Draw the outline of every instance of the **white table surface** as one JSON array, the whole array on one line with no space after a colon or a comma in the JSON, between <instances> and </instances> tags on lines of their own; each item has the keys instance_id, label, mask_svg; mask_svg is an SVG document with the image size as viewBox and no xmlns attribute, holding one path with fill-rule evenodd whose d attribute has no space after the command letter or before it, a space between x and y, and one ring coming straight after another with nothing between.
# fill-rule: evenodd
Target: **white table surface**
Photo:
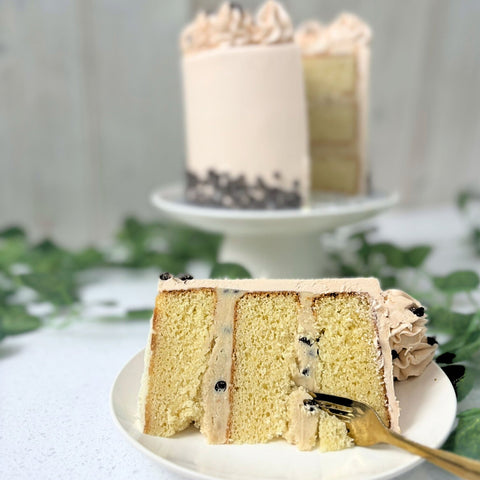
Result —
<instances>
[{"instance_id":1,"label":"white table surface","mask_svg":"<svg viewBox=\"0 0 480 480\"><path fill-rule=\"evenodd\" d=\"M126 362L145 345L148 329L148 321L114 322L100 322L85 317L61 329L48 327L28 334L7 338L0 343L0 479L138 479L173 480L181 478L154 463L131 446L117 429L112 420L109 404L109 393L115 378ZM390 212L371 222L378 226L378 238L406 245L426 242L435 244L436 248L427 265L430 271L445 273L459 268L480 269L480 259L474 260L466 243L467 227L453 207L411 212ZM86 289L83 298L88 302L103 298L118 298L126 307L139 308L153 305L158 272L108 274L103 281ZM433 466L424 463L398 478L404 480L449 479L455 478ZM462 408L480 407L480 390L478 379L476 388L462 404Z\"/></svg>"}]
</instances>

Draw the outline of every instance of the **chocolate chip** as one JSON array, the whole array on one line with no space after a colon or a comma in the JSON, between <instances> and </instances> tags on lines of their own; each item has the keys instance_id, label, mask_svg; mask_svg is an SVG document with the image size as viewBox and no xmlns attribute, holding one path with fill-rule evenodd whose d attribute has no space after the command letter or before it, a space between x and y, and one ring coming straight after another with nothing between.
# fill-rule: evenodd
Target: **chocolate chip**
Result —
<instances>
[{"instance_id":1,"label":"chocolate chip","mask_svg":"<svg viewBox=\"0 0 480 480\"><path fill-rule=\"evenodd\" d=\"M193 276L189 274L180 274L178 277L179 279L183 281L192 280L193 278Z\"/></svg>"},{"instance_id":2,"label":"chocolate chip","mask_svg":"<svg viewBox=\"0 0 480 480\"><path fill-rule=\"evenodd\" d=\"M299 338L299 341L306 344L306 345L311 346L313 345L313 341L304 336L303 336Z\"/></svg>"},{"instance_id":3,"label":"chocolate chip","mask_svg":"<svg viewBox=\"0 0 480 480\"><path fill-rule=\"evenodd\" d=\"M395 358L399 358L399 355L397 351L393 349L392 348L392 353L391 351L392 356L392 360L397 359Z\"/></svg>"},{"instance_id":4,"label":"chocolate chip","mask_svg":"<svg viewBox=\"0 0 480 480\"><path fill-rule=\"evenodd\" d=\"M261 209L298 208L302 202L302 198L298 191L299 183L294 183L293 190L283 189L271 186L259 176L254 182L248 183L244 175L234 177L227 173L220 173L210 168L203 179L191 171L186 172L187 183L185 196L188 202L206 206L214 206L228 208ZM281 176L281 172L274 172L274 178L278 181Z\"/></svg>"},{"instance_id":5,"label":"chocolate chip","mask_svg":"<svg viewBox=\"0 0 480 480\"><path fill-rule=\"evenodd\" d=\"M173 277L172 276L169 272L164 272L159 275L159 279L162 280L167 280Z\"/></svg>"},{"instance_id":6,"label":"chocolate chip","mask_svg":"<svg viewBox=\"0 0 480 480\"><path fill-rule=\"evenodd\" d=\"M222 392L226 391L227 385L227 384L225 381L221 380L215 384L215 388L214 386L216 392Z\"/></svg>"},{"instance_id":7,"label":"chocolate chip","mask_svg":"<svg viewBox=\"0 0 480 480\"><path fill-rule=\"evenodd\" d=\"M436 358L436 362L442 364L452 364L456 356L456 354L451 352L446 352L440 355Z\"/></svg>"},{"instance_id":8,"label":"chocolate chip","mask_svg":"<svg viewBox=\"0 0 480 480\"><path fill-rule=\"evenodd\" d=\"M307 399L303 401L305 409L310 412L314 412L319 410L319 408L317 404L314 400L308 399Z\"/></svg>"},{"instance_id":9,"label":"chocolate chip","mask_svg":"<svg viewBox=\"0 0 480 480\"><path fill-rule=\"evenodd\" d=\"M436 341L436 337L432 336L428 336L427 338L427 342L429 345L433 345L438 344L437 339Z\"/></svg>"},{"instance_id":10,"label":"chocolate chip","mask_svg":"<svg viewBox=\"0 0 480 480\"><path fill-rule=\"evenodd\" d=\"M456 388L459 381L464 377L466 369L464 365L458 364L453 365L449 365L441 367L444 372L447 376L451 382L455 390L456 394L458 393Z\"/></svg>"},{"instance_id":11,"label":"chocolate chip","mask_svg":"<svg viewBox=\"0 0 480 480\"><path fill-rule=\"evenodd\" d=\"M306 368L302 370L301 373L304 376L309 376L310 372L309 368Z\"/></svg>"},{"instance_id":12,"label":"chocolate chip","mask_svg":"<svg viewBox=\"0 0 480 480\"><path fill-rule=\"evenodd\" d=\"M424 307L413 307L410 309L413 314L419 317L420 317L424 316L425 312L425 311Z\"/></svg>"}]
</instances>

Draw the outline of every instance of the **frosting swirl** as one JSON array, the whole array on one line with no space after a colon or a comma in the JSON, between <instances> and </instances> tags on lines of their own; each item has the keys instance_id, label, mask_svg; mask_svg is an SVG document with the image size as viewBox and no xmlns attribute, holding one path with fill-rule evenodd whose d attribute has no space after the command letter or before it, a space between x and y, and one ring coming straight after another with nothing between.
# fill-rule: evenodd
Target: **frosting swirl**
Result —
<instances>
[{"instance_id":1,"label":"frosting swirl","mask_svg":"<svg viewBox=\"0 0 480 480\"><path fill-rule=\"evenodd\" d=\"M264 45L293 42L293 28L289 15L282 6L273 0L268 0L259 10L254 20L249 12L244 11L238 6L229 2L222 3L216 13L208 15L204 12L199 12L193 22L186 26L180 35L180 44L183 54L193 54L203 51L213 49L258 44Z\"/></svg>"},{"instance_id":2,"label":"frosting swirl","mask_svg":"<svg viewBox=\"0 0 480 480\"><path fill-rule=\"evenodd\" d=\"M305 22L298 27L295 36L295 40L302 50L304 54L310 55L328 52L334 52L339 53L352 51L359 45L368 45L371 39L372 33L368 25L353 14L343 13L327 26L315 21L309 21Z\"/></svg>"},{"instance_id":3,"label":"frosting swirl","mask_svg":"<svg viewBox=\"0 0 480 480\"><path fill-rule=\"evenodd\" d=\"M284 43L293 41L293 28L291 20L285 9L278 3L273 0L268 0L259 10L256 16L256 21L254 37L254 42L260 44L273 44Z\"/></svg>"},{"instance_id":4,"label":"frosting swirl","mask_svg":"<svg viewBox=\"0 0 480 480\"><path fill-rule=\"evenodd\" d=\"M427 339L425 325L427 321L423 308L420 303L403 291L393 289L383 292L387 312L386 316L390 333L389 340L391 349L396 352L397 356L393 361L394 377L400 380L404 380L411 376L419 376L433 359L436 349L436 345L430 345Z\"/></svg>"}]
</instances>

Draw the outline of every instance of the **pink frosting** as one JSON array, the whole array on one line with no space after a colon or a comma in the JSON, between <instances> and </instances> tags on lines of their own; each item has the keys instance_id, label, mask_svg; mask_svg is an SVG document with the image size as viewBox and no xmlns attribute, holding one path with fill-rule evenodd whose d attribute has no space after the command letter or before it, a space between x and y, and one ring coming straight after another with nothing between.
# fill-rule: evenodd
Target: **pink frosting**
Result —
<instances>
[{"instance_id":1,"label":"pink frosting","mask_svg":"<svg viewBox=\"0 0 480 480\"><path fill-rule=\"evenodd\" d=\"M293 27L289 16L285 9L278 3L272 0L268 0L265 4L261 6L254 19L249 12L247 12L225 1L214 14L208 15L204 12L199 12L193 22L182 31L180 39L181 48L184 54L193 54L203 51L225 47L232 47L248 45L267 45L293 42Z\"/></svg>"},{"instance_id":2,"label":"pink frosting","mask_svg":"<svg viewBox=\"0 0 480 480\"><path fill-rule=\"evenodd\" d=\"M312 55L330 52L340 53L352 51L357 45L368 45L372 35L370 27L364 22L354 15L347 13L343 13L329 25L323 25L316 21L308 21L299 26L295 35L295 40L305 55Z\"/></svg>"},{"instance_id":3,"label":"pink frosting","mask_svg":"<svg viewBox=\"0 0 480 480\"><path fill-rule=\"evenodd\" d=\"M432 361L436 350L436 344L430 345L427 340L425 325L427 321L425 314L419 316L414 313L415 309L421 308L421 304L403 291L392 289L384 292L385 305L387 310L386 317L390 332L389 338L391 349L397 351L398 357L393 360L393 369L394 377L400 380L404 380L412 376L419 376Z\"/></svg>"}]
</instances>

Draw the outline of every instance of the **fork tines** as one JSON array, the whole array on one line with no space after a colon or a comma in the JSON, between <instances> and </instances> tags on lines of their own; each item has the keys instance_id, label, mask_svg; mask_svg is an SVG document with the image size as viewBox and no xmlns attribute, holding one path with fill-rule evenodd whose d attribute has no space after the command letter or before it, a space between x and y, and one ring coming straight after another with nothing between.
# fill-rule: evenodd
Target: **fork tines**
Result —
<instances>
[{"instance_id":1,"label":"fork tines","mask_svg":"<svg viewBox=\"0 0 480 480\"><path fill-rule=\"evenodd\" d=\"M309 392L313 399L304 400L305 407L312 411L315 407L320 409L343 420L347 420L353 417L354 411L354 401L347 398L326 394L313 392Z\"/></svg>"}]
</instances>

